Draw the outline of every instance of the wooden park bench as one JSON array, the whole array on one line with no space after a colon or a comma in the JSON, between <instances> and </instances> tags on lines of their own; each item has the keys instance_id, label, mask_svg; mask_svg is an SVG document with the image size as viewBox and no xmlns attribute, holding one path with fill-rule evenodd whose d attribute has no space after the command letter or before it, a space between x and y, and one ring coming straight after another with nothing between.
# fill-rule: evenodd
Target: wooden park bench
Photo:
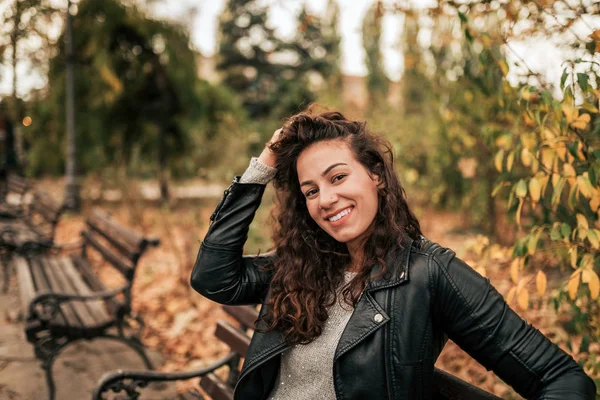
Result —
<instances>
[{"instance_id":1,"label":"wooden park bench","mask_svg":"<svg viewBox=\"0 0 600 400\"><path fill-rule=\"evenodd\" d=\"M3 189L2 200L0 203L0 218L17 218L23 216L25 209L25 196L30 188L28 181L23 177L16 174L9 174L6 181L6 185Z\"/></svg>"},{"instance_id":2,"label":"wooden park bench","mask_svg":"<svg viewBox=\"0 0 600 400\"><path fill-rule=\"evenodd\" d=\"M12 258L17 271L21 302L26 320L25 331L27 340L34 345L36 357L42 361L42 367L45 371L50 400L55 398L55 387L52 374L52 366L56 357L68 345L81 339L108 338L124 342L138 353L149 369L153 368L139 340L139 334L143 326L142 320L131 312L131 289L139 258L149 246L158 246L158 239L148 239L133 231L120 225L103 212L94 211L87 220L82 236L81 252L73 254L56 254L52 252L18 255ZM124 285L116 289L107 289L100 280L90 259L90 249L101 256L94 259L101 259L104 265L109 265L124 277Z\"/></svg>"},{"instance_id":3,"label":"wooden park bench","mask_svg":"<svg viewBox=\"0 0 600 400\"><path fill-rule=\"evenodd\" d=\"M19 218L0 218L0 258L4 271L4 292L8 289L10 261L15 254L20 254L26 256L45 252L53 248L55 231L60 218L64 211L64 207L56 202L47 194L43 192L35 191L25 211Z\"/></svg>"},{"instance_id":4,"label":"wooden park bench","mask_svg":"<svg viewBox=\"0 0 600 400\"><path fill-rule=\"evenodd\" d=\"M138 388L144 388L149 382L183 380L195 378L201 378L200 383L201 388L214 400L229 400L233 399L234 388L240 373L240 360L245 357L250 344L251 338L250 334L258 317L258 311L250 306L223 306L223 309L237 321L238 327L224 320L217 321L215 336L230 347L231 352L221 359L205 367L192 371L172 373L163 373L151 371L117 371L108 373L103 376L96 387L92 399L103 400L103 395L111 391L117 393L125 392L127 399L134 399L143 398ZM500 398L468 383L446 372L436 368L434 375L433 400L500 400ZM214 372L225 365L229 366L226 379L219 378ZM203 398L199 394L194 398Z\"/></svg>"}]
</instances>

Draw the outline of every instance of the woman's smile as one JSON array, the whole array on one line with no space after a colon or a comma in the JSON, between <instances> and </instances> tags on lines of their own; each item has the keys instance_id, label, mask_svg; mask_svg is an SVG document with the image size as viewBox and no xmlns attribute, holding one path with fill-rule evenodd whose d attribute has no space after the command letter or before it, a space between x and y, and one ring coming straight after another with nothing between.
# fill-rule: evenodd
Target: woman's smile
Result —
<instances>
[{"instance_id":1,"label":"woman's smile","mask_svg":"<svg viewBox=\"0 0 600 400\"><path fill-rule=\"evenodd\" d=\"M346 223L349 219L354 209L354 205L346 208L339 212L337 212L331 216L330 216L326 218L329 222L332 227L337 227L341 225Z\"/></svg>"}]
</instances>

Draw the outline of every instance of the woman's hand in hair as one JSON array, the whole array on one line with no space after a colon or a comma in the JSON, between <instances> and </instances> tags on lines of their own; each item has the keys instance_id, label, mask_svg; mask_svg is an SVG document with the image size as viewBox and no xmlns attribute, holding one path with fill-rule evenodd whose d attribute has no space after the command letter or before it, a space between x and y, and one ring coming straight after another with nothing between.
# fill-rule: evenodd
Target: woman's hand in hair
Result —
<instances>
[{"instance_id":1,"label":"woman's hand in hair","mask_svg":"<svg viewBox=\"0 0 600 400\"><path fill-rule=\"evenodd\" d=\"M282 129L277 129L274 133L272 137L267 143L260 156L259 155L259 160L261 163L271 167L275 167L275 154L271 151L270 146L280 140L280 134Z\"/></svg>"}]
</instances>

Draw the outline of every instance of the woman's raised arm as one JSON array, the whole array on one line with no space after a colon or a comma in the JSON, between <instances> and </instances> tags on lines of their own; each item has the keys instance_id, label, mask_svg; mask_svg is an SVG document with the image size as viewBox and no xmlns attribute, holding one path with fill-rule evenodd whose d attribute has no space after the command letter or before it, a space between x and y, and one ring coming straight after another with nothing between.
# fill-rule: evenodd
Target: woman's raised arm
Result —
<instances>
[{"instance_id":1,"label":"woman's raised arm","mask_svg":"<svg viewBox=\"0 0 600 400\"><path fill-rule=\"evenodd\" d=\"M250 167L242 177L236 177L230 187L226 189L211 218L211 225L200 247L191 278L191 286L202 295L216 302L233 305L250 304L257 304L263 301L266 296L272 276L273 254L267 254L255 256L243 256L243 248L247 238L249 227L261 202L267 181L273 176L268 174L274 165L273 155L267 145L259 158L252 161ZM278 139L279 131L278 129L269 143L272 143Z\"/></svg>"}]
</instances>

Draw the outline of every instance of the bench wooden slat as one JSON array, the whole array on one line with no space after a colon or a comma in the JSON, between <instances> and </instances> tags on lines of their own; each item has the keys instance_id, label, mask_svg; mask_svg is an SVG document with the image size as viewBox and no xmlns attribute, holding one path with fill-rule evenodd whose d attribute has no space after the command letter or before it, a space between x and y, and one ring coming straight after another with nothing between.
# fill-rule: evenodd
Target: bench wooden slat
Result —
<instances>
[{"instance_id":1,"label":"bench wooden slat","mask_svg":"<svg viewBox=\"0 0 600 400\"><path fill-rule=\"evenodd\" d=\"M128 265L121 259L111 250L94 237L87 231L83 231L82 235L88 243L92 245L97 251L101 253L104 258L114 266L126 277L130 279L133 274L133 265Z\"/></svg>"},{"instance_id":2,"label":"bench wooden slat","mask_svg":"<svg viewBox=\"0 0 600 400\"><path fill-rule=\"evenodd\" d=\"M46 260L59 286L56 290L58 292L70 294L82 295L78 287L74 285L66 274L63 266L59 261L57 257L47 257ZM95 316L91 314L83 302L75 301L68 301L67 303L81 322L83 328L88 327L97 326Z\"/></svg>"},{"instance_id":3,"label":"bench wooden slat","mask_svg":"<svg viewBox=\"0 0 600 400\"><path fill-rule=\"evenodd\" d=\"M55 220L57 212L50 209L45 205L42 195L39 193L35 193L32 201L30 205L30 212L36 212L42 216L48 223L52 223Z\"/></svg>"},{"instance_id":4,"label":"bench wooden slat","mask_svg":"<svg viewBox=\"0 0 600 400\"><path fill-rule=\"evenodd\" d=\"M86 283L94 292L98 292L108 290L105 286L98 278L92 269L91 265L79 254L71 255L71 261L72 261ZM122 305L115 297L109 299L105 302L106 306L110 312L111 315L115 315L117 311Z\"/></svg>"},{"instance_id":5,"label":"bench wooden slat","mask_svg":"<svg viewBox=\"0 0 600 400\"><path fill-rule=\"evenodd\" d=\"M136 260L139 256L140 252L140 248L131 246L128 242L117 240L120 238L115 237L115 233L107 230L106 227L101 226L92 220L88 220L87 223L88 227L94 232L98 234L107 240L113 246L121 252L126 257L131 260Z\"/></svg>"},{"instance_id":6,"label":"bench wooden slat","mask_svg":"<svg viewBox=\"0 0 600 400\"><path fill-rule=\"evenodd\" d=\"M232 306L224 305L223 309L226 313L230 315L243 325L244 329L255 329L255 323L258 318L259 313L254 307L248 306Z\"/></svg>"},{"instance_id":7,"label":"bench wooden slat","mask_svg":"<svg viewBox=\"0 0 600 400\"><path fill-rule=\"evenodd\" d=\"M37 292L41 292L43 291L47 292L51 292L51 288L44 275L41 269L41 265L36 258L30 260L29 265L32 275L34 279L34 284ZM67 321L62 313L62 309L60 309L51 323L55 322L59 325L63 326L67 326Z\"/></svg>"},{"instance_id":8,"label":"bench wooden slat","mask_svg":"<svg viewBox=\"0 0 600 400\"><path fill-rule=\"evenodd\" d=\"M7 178L7 191L18 194L22 194L27 191L28 183L26 179L15 174L10 174Z\"/></svg>"},{"instance_id":9,"label":"bench wooden slat","mask_svg":"<svg viewBox=\"0 0 600 400\"><path fill-rule=\"evenodd\" d=\"M12 262L16 267L18 278L22 311L26 319L29 318L29 305L35 296L35 290L33 278L28 264L25 258L21 256L13 256Z\"/></svg>"},{"instance_id":10,"label":"bench wooden slat","mask_svg":"<svg viewBox=\"0 0 600 400\"><path fill-rule=\"evenodd\" d=\"M71 259L65 256L55 259L58 268L64 273L65 277L76 291L81 295L88 295L92 294L92 290L85 283L82 278L75 269ZM80 316L87 315L92 316L89 326L100 326L110 322L111 319L106 311L104 302L101 300L93 300L95 301L74 302L74 303L82 306L78 312Z\"/></svg>"},{"instance_id":11,"label":"bench wooden slat","mask_svg":"<svg viewBox=\"0 0 600 400\"><path fill-rule=\"evenodd\" d=\"M238 328L235 327L228 322L223 320L218 320L215 332L215 336L222 341L228 345L229 345L232 350L233 351L239 354L243 357L245 357L250 343L250 338Z\"/></svg>"},{"instance_id":12,"label":"bench wooden slat","mask_svg":"<svg viewBox=\"0 0 600 400\"><path fill-rule=\"evenodd\" d=\"M145 238L134 231L122 226L111 219L111 218L108 214L97 209L94 209L88 220L88 224L100 233L117 247L121 247L126 252L132 255L138 255L145 247L146 243Z\"/></svg>"},{"instance_id":13,"label":"bench wooden slat","mask_svg":"<svg viewBox=\"0 0 600 400\"><path fill-rule=\"evenodd\" d=\"M67 288L63 288L63 284L60 280L56 273L57 272L55 268L49 264L49 260L45 257L39 257L35 260L39 263L40 267L48 282L50 291L54 293L61 293L64 291L73 294L72 291ZM69 326L69 327L78 328L82 327L83 322L78 316L76 311L71 302L61 302L60 308Z\"/></svg>"},{"instance_id":14,"label":"bench wooden slat","mask_svg":"<svg viewBox=\"0 0 600 400\"><path fill-rule=\"evenodd\" d=\"M213 373L210 373L201 378L200 385L205 392L214 400L229 400L233 399L233 389Z\"/></svg>"}]
</instances>

